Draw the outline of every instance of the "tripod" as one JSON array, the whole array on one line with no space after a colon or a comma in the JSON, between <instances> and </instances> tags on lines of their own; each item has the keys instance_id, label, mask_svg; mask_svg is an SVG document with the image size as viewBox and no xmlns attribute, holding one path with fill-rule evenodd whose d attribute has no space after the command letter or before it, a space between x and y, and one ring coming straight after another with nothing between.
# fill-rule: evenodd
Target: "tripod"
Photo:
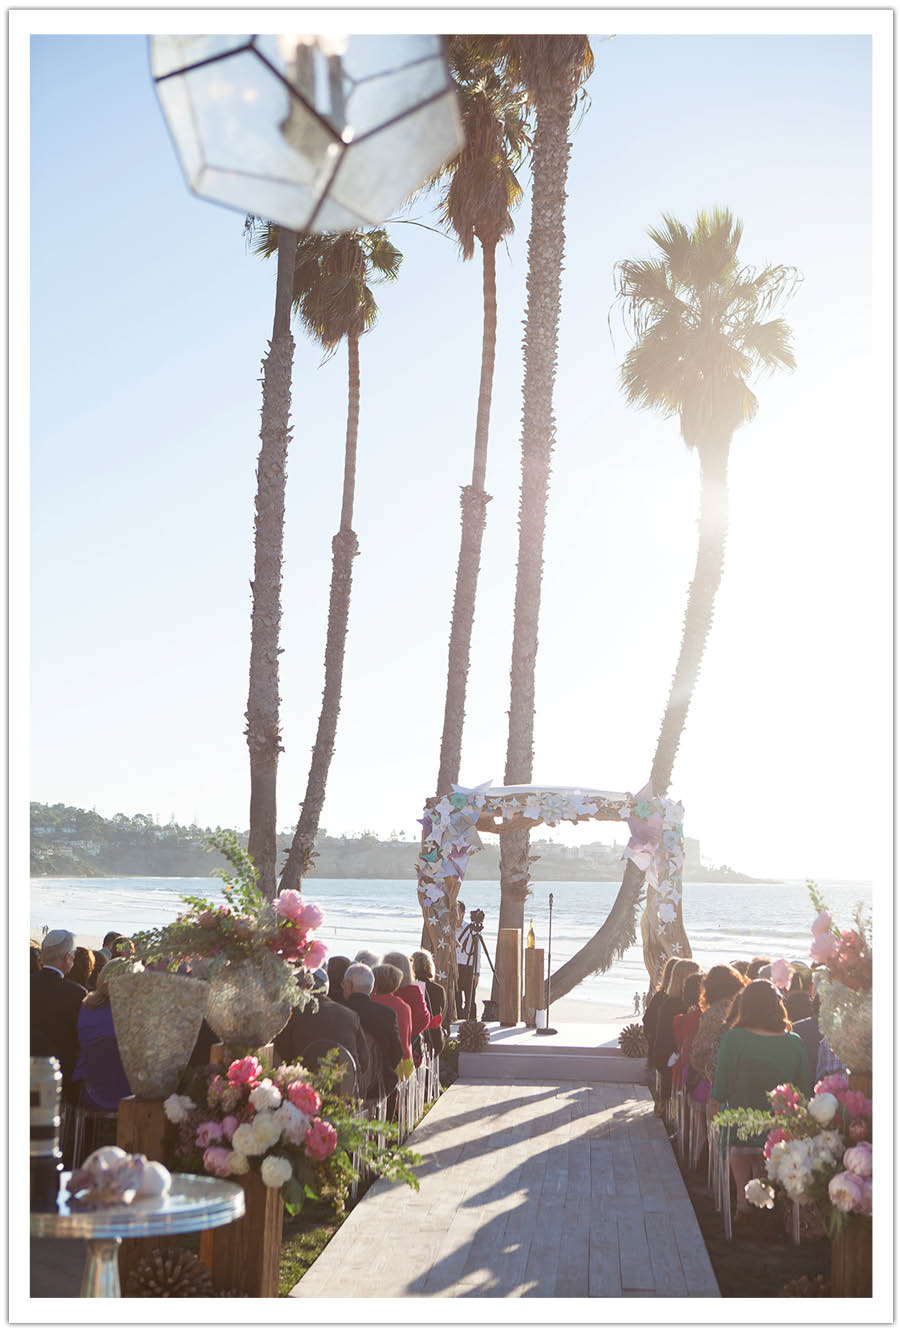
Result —
<instances>
[{"instance_id":1,"label":"tripod","mask_svg":"<svg viewBox=\"0 0 900 1332\"><path fill-rule=\"evenodd\" d=\"M477 975L477 961L479 953L479 946L483 951L494 976L497 975L486 944L482 938L483 927L483 919L479 921L471 920L471 933L475 940L475 947L472 953L472 971L466 1008L467 1016L472 1016Z\"/></svg>"}]
</instances>

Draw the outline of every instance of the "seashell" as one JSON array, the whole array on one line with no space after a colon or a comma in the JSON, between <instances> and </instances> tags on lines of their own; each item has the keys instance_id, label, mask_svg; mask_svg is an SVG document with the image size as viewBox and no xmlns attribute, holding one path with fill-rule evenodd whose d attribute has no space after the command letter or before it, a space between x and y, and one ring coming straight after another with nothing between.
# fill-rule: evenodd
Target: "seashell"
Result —
<instances>
[{"instance_id":1,"label":"seashell","mask_svg":"<svg viewBox=\"0 0 900 1332\"><path fill-rule=\"evenodd\" d=\"M115 1145L107 1145L97 1149L88 1156L82 1164L82 1169L90 1170L93 1164L110 1167L117 1162L125 1159L127 1154L122 1148Z\"/></svg>"},{"instance_id":2,"label":"seashell","mask_svg":"<svg viewBox=\"0 0 900 1332\"><path fill-rule=\"evenodd\" d=\"M171 1185L171 1174L162 1163L155 1161L149 1161L144 1168L143 1176L136 1193L137 1198L159 1197L168 1193Z\"/></svg>"}]
</instances>

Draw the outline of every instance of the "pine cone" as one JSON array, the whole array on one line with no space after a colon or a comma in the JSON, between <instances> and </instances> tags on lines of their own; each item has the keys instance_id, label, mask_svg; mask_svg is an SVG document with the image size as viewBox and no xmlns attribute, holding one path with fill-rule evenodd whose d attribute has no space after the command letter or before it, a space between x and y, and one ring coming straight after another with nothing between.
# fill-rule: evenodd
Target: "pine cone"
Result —
<instances>
[{"instance_id":1,"label":"pine cone","mask_svg":"<svg viewBox=\"0 0 900 1332\"><path fill-rule=\"evenodd\" d=\"M472 1019L467 1019L460 1023L457 1033L458 1048L460 1052L477 1053L487 1049L490 1041L490 1035L487 1027L484 1022Z\"/></svg>"},{"instance_id":2,"label":"pine cone","mask_svg":"<svg viewBox=\"0 0 900 1332\"><path fill-rule=\"evenodd\" d=\"M804 1274L786 1283L781 1294L786 1297L803 1297L819 1298L828 1297L830 1293L829 1284L821 1273L811 1277Z\"/></svg>"},{"instance_id":3,"label":"pine cone","mask_svg":"<svg viewBox=\"0 0 900 1332\"><path fill-rule=\"evenodd\" d=\"M623 1054L630 1057L645 1057L648 1052L648 1045L647 1038L642 1026L636 1023L632 1023L625 1027L620 1034L618 1044Z\"/></svg>"},{"instance_id":4,"label":"pine cone","mask_svg":"<svg viewBox=\"0 0 900 1332\"><path fill-rule=\"evenodd\" d=\"M214 1292L209 1272L197 1255L184 1248L157 1249L141 1260L128 1276L124 1293L127 1297L150 1298L200 1298L212 1296Z\"/></svg>"}]
</instances>

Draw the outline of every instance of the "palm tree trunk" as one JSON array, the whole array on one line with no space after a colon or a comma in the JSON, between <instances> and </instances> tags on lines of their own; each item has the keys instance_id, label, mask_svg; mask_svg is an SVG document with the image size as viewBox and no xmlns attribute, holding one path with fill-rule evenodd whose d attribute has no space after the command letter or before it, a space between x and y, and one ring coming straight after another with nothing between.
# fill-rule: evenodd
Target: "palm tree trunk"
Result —
<instances>
[{"instance_id":1,"label":"palm tree trunk","mask_svg":"<svg viewBox=\"0 0 900 1332\"><path fill-rule=\"evenodd\" d=\"M250 827L248 851L258 870L261 890L270 899L275 896L276 868L276 780L280 745L278 668L286 463L290 434L291 383L294 342L289 328L297 233L280 228L278 243L278 262L273 335L263 364L263 389L256 501L254 578L252 584L251 644L246 733L250 759Z\"/></svg>"},{"instance_id":2,"label":"palm tree trunk","mask_svg":"<svg viewBox=\"0 0 900 1332\"><path fill-rule=\"evenodd\" d=\"M449 644L447 685L436 794L439 799L459 780L467 682L477 586L487 505L491 497L484 491L495 356L497 319L495 245L483 245L483 332L481 370L471 484L463 488L461 494L462 528Z\"/></svg>"},{"instance_id":3,"label":"palm tree trunk","mask_svg":"<svg viewBox=\"0 0 900 1332\"><path fill-rule=\"evenodd\" d=\"M568 128L572 105L572 91L563 84L543 94L538 105L533 155L533 187L524 347L522 470L519 516L519 539L512 650L510 707L505 784L528 784L532 779L535 681L544 538L551 455L555 437L553 401L557 355L561 281L564 252L564 218L569 151ZM529 832L507 832L500 835L501 927L523 929L529 872Z\"/></svg>"},{"instance_id":4,"label":"palm tree trunk","mask_svg":"<svg viewBox=\"0 0 900 1332\"><path fill-rule=\"evenodd\" d=\"M681 647L653 763L650 784L652 795L661 797L667 794L677 749L700 668L713 613L715 599L722 575L727 535L728 513L727 472L730 440L720 447L701 450L701 505L697 559L689 592ZM635 940L635 919L644 875L629 861L615 902L607 920L586 945L551 977L551 994L555 999L564 995L590 975L607 970L615 957ZM679 903L672 933L679 937L684 956L691 956Z\"/></svg>"},{"instance_id":5,"label":"palm tree trunk","mask_svg":"<svg viewBox=\"0 0 900 1332\"><path fill-rule=\"evenodd\" d=\"M296 888L313 863L315 841L325 797L327 779L335 741L341 701L343 671L352 581L352 563L358 552L358 541L352 527L360 398L359 347L357 335L348 334L348 413L340 529L332 539L333 561L325 655L325 683L316 737L308 777L306 792L287 861L280 879L280 889Z\"/></svg>"}]
</instances>

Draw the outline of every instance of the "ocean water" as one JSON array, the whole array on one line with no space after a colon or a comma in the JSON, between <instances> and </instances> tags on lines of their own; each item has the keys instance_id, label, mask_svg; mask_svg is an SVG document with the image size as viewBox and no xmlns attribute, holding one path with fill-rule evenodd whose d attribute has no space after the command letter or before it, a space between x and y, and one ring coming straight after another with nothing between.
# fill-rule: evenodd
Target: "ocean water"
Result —
<instances>
[{"instance_id":1,"label":"ocean water","mask_svg":"<svg viewBox=\"0 0 900 1332\"><path fill-rule=\"evenodd\" d=\"M807 960L813 910L803 881L744 885L684 883L684 921L695 959L703 967L759 954ZM217 878L40 878L31 880L31 930L38 939L43 925L101 938L111 928L127 934L172 920L179 910L182 893L201 894L220 901L220 884ZM414 881L312 879L304 885L304 896L322 907L326 919L318 933L332 953L352 956L362 947L379 954L398 949L406 952L420 943L421 919ZM576 953L604 921L618 890L618 883L572 883L537 884L526 904L526 928L533 917L537 945L546 948L549 892L554 894L552 957L553 970ZM572 999L631 1008L633 994L646 990L647 978L640 945L632 947L607 973L587 979L568 996ZM871 883L821 881L818 886L838 922L849 925L856 904L871 908ZM493 957L499 904L499 884L467 879L462 892L468 909L480 906L486 913L484 937Z\"/></svg>"}]
</instances>

